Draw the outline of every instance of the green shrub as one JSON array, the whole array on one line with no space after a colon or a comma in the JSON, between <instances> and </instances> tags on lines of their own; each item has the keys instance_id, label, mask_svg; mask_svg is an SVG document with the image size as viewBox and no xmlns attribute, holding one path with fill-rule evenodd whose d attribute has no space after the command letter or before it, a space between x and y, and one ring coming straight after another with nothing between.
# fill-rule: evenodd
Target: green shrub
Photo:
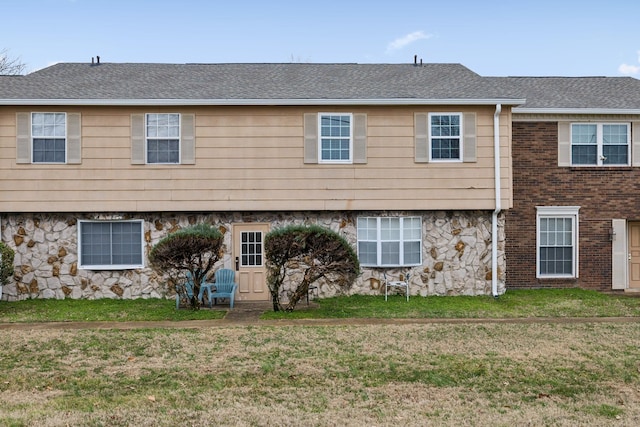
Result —
<instances>
[{"instance_id":1,"label":"green shrub","mask_svg":"<svg viewBox=\"0 0 640 427\"><path fill-rule=\"evenodd\" d=\"M0 285L4 286L9 284L9 280L14 273L14 267L13 265L15 253L11 248L4 243L0 241Z\"/></svg>"}]
</instances>

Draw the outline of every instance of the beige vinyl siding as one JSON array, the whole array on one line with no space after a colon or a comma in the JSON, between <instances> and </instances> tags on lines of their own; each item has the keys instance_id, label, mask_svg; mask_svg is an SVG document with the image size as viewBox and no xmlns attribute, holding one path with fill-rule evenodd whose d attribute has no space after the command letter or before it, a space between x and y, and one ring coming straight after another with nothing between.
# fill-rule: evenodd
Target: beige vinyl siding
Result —
<instances>
[{"instance_id":1,"label":"beige vinyl siding","mask_svg":"<svg viewBox=\"0 0 640 427\"><path fill-rule=\"evenodd\" d=\"M631 130L631 134L632 140L631 138L632 150L632 166L640 166L640 122L634 121L630 123L632 124Z\"/></svg>"},{"instance_id":2,"label":"beige vinyl siding","mask_svg":"<svg viewBox=\"0 0 640 427\"><path fill-rule=\"evenodd\" d=\"M366 115L366 164L305 164L304 129L304 114L316 115L326 107L172 107L148 109L136 107L47 108L47 110L82 114L82 164L16 164L16 112L31 112L30 107L0 109L0 177L3 181L0 203L2 211L54 212L59 211L191 211L384 210L492 209L495 205L493 182L493 107L360 107L331 107L331 111ZM151 112L177 112L183 115L193 114L195 119L195 164L160 165L131 164L131 116ZM476 113L477 161L472 163L416 163L414 115L431 111ZM505 209L512 205L511 184L510 137L508 124L510 111L504 109L501 122L502 205Z\"/></svg>"}]
</instances>

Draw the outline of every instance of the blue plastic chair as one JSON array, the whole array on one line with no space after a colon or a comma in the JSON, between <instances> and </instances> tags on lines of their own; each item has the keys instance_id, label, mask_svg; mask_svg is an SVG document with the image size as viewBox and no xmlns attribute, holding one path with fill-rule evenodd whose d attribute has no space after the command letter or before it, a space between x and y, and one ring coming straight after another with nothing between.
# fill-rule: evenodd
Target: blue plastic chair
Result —
<instances>
[{"instance_id":1,"label":"blue plastic chair","mask_svg":"<svg viewBox=\"0 0 640 427\"><path fill-rule=\"evenodd\" d=\"M206 282L201 285L201 292L207 291L207 295L209 300L209 305L211 308L214 301L217 305L217 298L228 298L230 302L230 308L233 308L234 304L235 293L237 288L235 281L235 273L232 269L222 269L215 271L215 283Z\"/></svg>"}]
</instances>

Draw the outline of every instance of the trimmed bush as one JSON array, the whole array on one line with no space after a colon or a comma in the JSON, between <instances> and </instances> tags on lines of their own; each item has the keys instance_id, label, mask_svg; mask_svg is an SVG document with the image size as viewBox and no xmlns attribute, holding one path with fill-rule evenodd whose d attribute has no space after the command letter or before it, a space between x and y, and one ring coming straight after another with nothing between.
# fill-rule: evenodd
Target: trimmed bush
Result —
<instances>
[{"instance_id":1,"label":"trimmed bush","mask_svg":"<svg viewBox=\"0 0 640 427\"><path fill-rule=\"evenodd\" d=\"M311 284L322 278L336 285L343 291L349 289L359 274L359 263L357 255L349 243L341 236L333 231L317 225L306 226L298 225L292 225L272 231L265 236L265 254L267 262L268 276L268 284L272 299L274 311L292 311L299 300L307 295ZM281 305L280 298L282 286L291 270L297 270L302 272L302 280L290 294L286 305Z\"/></svg>"},{"instance_id":2,"label":"trimmed bush","mask_svg":"<svg viewBox=\"0 0 640 427\"><path fill-rule=\"evenodd\" d=\"M190 272L194 285L194 296L198 295L202 283L221 256L221 250L223 239L222 233L216 228L207 224L200 224L179 230L165 237L154 246L149 255L149 259L153 268L168 273L175 284L184 279L186 272ZM177 286L177 291L182 299L190 302L192 308L199 308L199 301L195 298L189 298L183 286Z\"/></svg>"}]
</instances>

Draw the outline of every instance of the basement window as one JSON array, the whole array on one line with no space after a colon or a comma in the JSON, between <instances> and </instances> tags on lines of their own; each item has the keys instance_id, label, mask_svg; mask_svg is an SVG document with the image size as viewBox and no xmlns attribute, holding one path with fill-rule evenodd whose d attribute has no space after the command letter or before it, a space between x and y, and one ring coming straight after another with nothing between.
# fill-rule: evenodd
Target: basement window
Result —
<instances>
[{"instance_id":1,"label":"basement window","mask_svg":"<svg viewBox=\"0 0 640 427\"><path fill-rule=\"evenodd\" d=\"M143 220L111 221L88 221L82 220L78 222L79 250L79 267L84 269L101 270L134 269L144 267L143 258Z\"/></svg>"},{"instance_id":2,"label":"basement window","mask_svg":"<svg viewBox=\"0 0 640 427\"><path fill-rule=\"evenodd\" d=\"M361 265L378 267L407 266L416 266L422 264L422 221L420 217L358 217L357 223L358 255Z\"/></svg>"}]
</instances>

